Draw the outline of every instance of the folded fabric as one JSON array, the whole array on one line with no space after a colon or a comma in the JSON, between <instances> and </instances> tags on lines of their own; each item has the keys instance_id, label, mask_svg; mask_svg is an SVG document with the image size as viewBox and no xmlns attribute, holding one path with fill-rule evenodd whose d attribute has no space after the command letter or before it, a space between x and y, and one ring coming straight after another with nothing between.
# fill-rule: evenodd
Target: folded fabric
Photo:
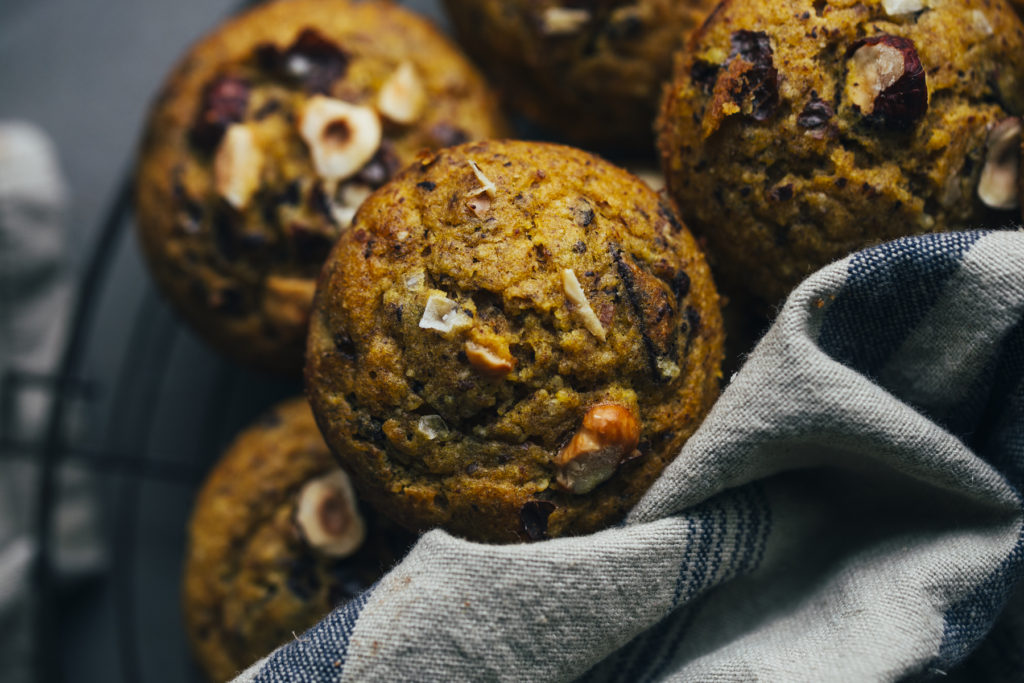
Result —
<instances>
[{"instance_id":1,"label":"folded fabric","mask_svg":"<svg viewBox=\"0 0 1024 683\"><path fill-rule=\"evenodd\" d=\"M434 530L423 537L407 558L370 590L243 673L237 681L350 680L697 680L864 681L940 675L967 667L990 680L1023 680L1024 470L1024 231L933 235L906 239L859 252L816 273L798 288L695 435L622 525L590 536L507 546L480 545Z\"/></svg>"}]
</instances>

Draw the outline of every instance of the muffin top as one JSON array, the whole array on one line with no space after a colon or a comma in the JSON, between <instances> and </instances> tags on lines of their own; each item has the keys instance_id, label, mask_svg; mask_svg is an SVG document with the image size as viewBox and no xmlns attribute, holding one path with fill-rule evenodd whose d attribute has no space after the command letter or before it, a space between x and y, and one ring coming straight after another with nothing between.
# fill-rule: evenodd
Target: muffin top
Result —
<instances>
[{"instance_id":1,"label":"muffin top","mask_svg":"<svg viewBox=\"0 0 1024 683\"><path fill-rule=\"evenodd\" d=\"M313 624L330 611L370 586L399 557L411 540L406 534L357 507L347 475L338 468L317 429L307 402L300 398L280 403L237 437L210 474L199 493L191 519L184 577L183 608L193 652L211 680L226 681L250 664Z\"/></svg>"},{"instance_id":2,"label":"muffin top","mask_svg":"<svg viewBox=\"0 0 1024 683\"><path fill-rule=\"evenodd\" d=\"M473 67L425 20L389 2L334 0L290 0L265 4L229 21L194 46L170 76L153 107L141 149L137 196L141 242L157 281L176 307L207 339L232 356L263 367L296 373L300 366L315 278L334 240L348 226L358 204L424 147L434 148L499 134L505 128L488 88Z\"/></svg>"},{"instance_id":3,"label":"muffin top","mask_svg":"<svg viewBox=\"0 0 1024 683\"><path fill-rule=\"evenodd\" d=\"M667 88L659 122L661 155L670 190L689 226L707 240L709 256L725 290L739 289L774 305L804 276L829 262L871 244L915 233L1007 225L1021 220L1017 192L1021 115L1024 105L1024 26L1006 3L983 0L950 0L940 3L921 0L784 0L766 4L757 0L725 0L677 58L673 83Z\"/></svg>"},{"instance_id":4,"label":"muffin top","mask_svg":"<svg viewBox=\"0 0 1024 683\"><path fill-rule=\"evenodd\" d=\"M566 3L555 0L444 0L459 42L503 92L507 104L575 143L647 155L653 146L653 124L663 82L670 76L672 55L715 6L717 0L616 0L609 2Z\"/></svg>"},{"instance_id":5,"label":"muffin top","mask_svg":"<svg viewBox=\"0 0 1024 683\"><path fill-rule=\"evenodd\" d=\"M311 320L306 371L307 393L325 437L369 501L404 525L417 530L438 525L475 540L505 541L590 532L622 517L692 433L717 394L723 332L717 296L704 258L668 203L637 178L595 156L559 145L508 141L469 143L423 156L367 200L325 264Z\"/></svg>"}]
</instances>

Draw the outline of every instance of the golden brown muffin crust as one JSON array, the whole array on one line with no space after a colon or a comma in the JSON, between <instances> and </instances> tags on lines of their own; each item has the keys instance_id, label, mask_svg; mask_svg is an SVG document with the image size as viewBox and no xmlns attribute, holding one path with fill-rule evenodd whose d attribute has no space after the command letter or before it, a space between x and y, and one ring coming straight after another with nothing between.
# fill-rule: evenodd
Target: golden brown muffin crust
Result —
<instances>
[{"instance_id":1,"label":"golden brown muffin crust","mask_svg":"<svg viewBox=\"0 0 1024 683\"><path fill-rule=\"evenodd\" d=\"M703 256L668 204L634 176L585 152L557 145L496 140L460 146L422 157L366 202L326 263L314 308L307 354L307 391L326 439L351 472L362 494L402 524L415 529L439 526L477 540L505 541L590 532L621 518L693 432L717 395L723 330L717 296ZM589 422L601 440L602 416L615 415L611 432L636 420L636 434L621 437L623 452L595 489L571 493L563 481L568 447Z\"/></svg>"}]
</instances>

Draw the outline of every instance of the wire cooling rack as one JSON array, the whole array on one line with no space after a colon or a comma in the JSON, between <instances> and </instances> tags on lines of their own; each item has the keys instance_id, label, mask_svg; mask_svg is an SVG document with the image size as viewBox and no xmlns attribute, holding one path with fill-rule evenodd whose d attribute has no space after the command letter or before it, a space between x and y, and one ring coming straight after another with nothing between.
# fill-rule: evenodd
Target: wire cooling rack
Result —
<instances>
[{"instance_id":1,"label":"wire cooling rack","mask_svg":"<svg viewBox=\"0 0 1024 683\"><path fill-rule=\"evenodd\" d=\"M180 606L180 587L186 525L197 486L233 436L263 410L279 400L301 393L300 383L251 372L215 355L185 329L157 294L143 266L133 230L133 164L129 164L113 192L80 277L76 280L66 344L53 375L41 375L12 371L0 377L0 456L34 463L38 473L33 525L38 548L31 574L33 667L36 681L203 681L188 655ZM70 512L86 518L85 541L98 554L100 570L83 573L69 583L64 568L68 551L61 543L68 521L61 516L70 477L79 492L84 486L95 506ZM27 394L45 395L49 407L41 436L20 435L14 424L14 406ZM235 11L257 4L258 0L239 3Z\"/></svg>"}]
</instances>

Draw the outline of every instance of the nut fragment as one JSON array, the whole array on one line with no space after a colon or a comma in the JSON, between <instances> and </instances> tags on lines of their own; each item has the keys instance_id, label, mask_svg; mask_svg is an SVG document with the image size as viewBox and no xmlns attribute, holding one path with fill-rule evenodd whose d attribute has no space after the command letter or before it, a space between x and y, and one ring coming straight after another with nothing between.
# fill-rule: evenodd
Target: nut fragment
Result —
<instances>
[{"instance_id":1,"label":"nut fragment","mask_svg":"<svg viewBox=\"0 0 1024 683\"><path fill-rule=\"evenodd\" d=\"M355 505L355 495L349 478L343 470L337 470L307 482L299 492L295 517L296 523L303 537L310 546L326 555L334 557L345 557L354 553L361 545L366 536L365 524Z\"/></svg>"},{"instance_id":2,"label":"nut fragment","mask_svg":"<svg viewBox=\"0 0 1024 683\"><path fill-rule=\"evenodd\" d=\"M447 437L449 433L448 427L445 421L440 415L433 414L423 416L418 420L416 430L425 438L429 440L434 440L439 438L443 439Z\"/></svg>"},{"instance_id":3,"label":"nut fragment","mask_svg":"<svg viewBox=\"0 0 1024 683\"><path fill-rule=\"evenodd\" d=\"M264 310L269 318L287 325L302 326L306 325L309 319L316 286L316 280L272 275L267 277L265 285L264 302Z\"/></svg>"},{"instance_id":4,"label":"nut fragment","mask_svg":"<svg viewBox=\"0 0 1024 683\"><path fill-rule=\"evenodd\" d=\"M504 376L513 370L515 366L515 360L511 355L508 349L508 345L501 338L494 336L478 340L468 339L465 344L465 353L470 364L479 371L485 374L495 376Z\"/></svg>"},{"instance_id":5,"label":"nut fragment","mask_svg":"<svg viewBox=\"0 0 1024 683\"><path fill-rule=\"evenodd\" d=\"M253 131L249 126L235 123L228 127L218 147L214 160L214 182L216 190L229 204L238 209L245 209L258 188L263 165L264 155L257 145Z\"/></svg>"},{"instance_id":6,"label":"nut fragment","mask_svg":"<svg viewBox=\"0 0 1024 683\"><path fill-rule=\"evenodd\" d=\"M307 103L301 114L299 125L300 133L310 150L315 170L330 185L329 192L333 193L334 184L355 174L374 157L381 143L382 133L379 117L374 109L315 94Z\"/></svg>"},{"instance_id":7,"label":"nut fragment","mask_svg":"<svg viewBox=\"0 0 1024 683\"><path fill-rule=\"evenodd\" d=\"M580 8L556 7L548 7L541 16L541 31L547 35L565 35L578 32L590 21L591 15L588 10Z\"/></svg>"},{"instance_id":8,"label":"nut fragment","mask_svg":"<svg viewBox=\"0 0 1024 683\"><path fill-rule=\"evenodd\" d=\"M851 49L852 56L849 60L845 91L845 97L868 121L891 129L904 130L911 127L927 111L928 95L925 73L913 42L903 37L881 34L857 42Z\"/></svg>"},{"instance_id":9,"label":"nut fragment","mask_svg":"<svg viewBox=\"0 0 1024 683\"><path fill-rule=\"evenodd\" d=\"M349 228L359 207L372 192L370 187L361 183L347 183L340 188L330 206L332 216L342 229Z\"/></svg>"},{"instance_id":10,"label":"nut fragment","mask_svg":"<svg viewBox=\"0 0 1024 683\"><path fill-rule=\"evenodd\" d=\"M479 167L473 160L469 160L468 162L481 185L481 187L467 193L465 197L473 197L485 193L493 197L496 190L495 184L483 173Z\"/></svg>"},{"instance_id":11,"label":"nut fragment","mask_svg":"<svg viewBox=\"0 0 1024 683\"><path fill-rule=\"evenodd\" d=\"M1007 210L1016 208L1019 204L1018 185L1020 175L1021 151L1021 119L1017 117L1008 117L995 126L988 135L985 163L981 173L977 190L978 196L985 205L994 209Z\"/></svg>"},{"instance_id":12,"label":"nut fragment","mask_svg":"<svg viewBox=\"0 0 1024 683\"><path fill-rule=\"evenodd\" d=\"M606 333L600 320L593 310L573 270L568 268L562 270L562 279L563 289L568 299L583 322L585 327L596 337L602 341L606 340Z\"/></svg>"},{"instance_id":13,"label":"nut fragment","mask_svg":"<svg viewBox=\"0 0 1024 683\"><path fill-rule=\"evenodd\" d=\"M443 333L447 333L464 329L472 324L472 320L465 312L461 310L456 302L450 299L442 292L433 292L428 297L424 311L419 322L419 327L425 329L432 329Z\"/></svg>"},{"instance_id":14,"label":"nut fragment","mask_svg":"<svg viewBox=\"0 0 1024 683\"><path fill-rule=\"evenodd\" d=\"M427 103L427 93L414 65L408 60L402 62L383 84L377 98L377 107L381 114L397 124L409 125L419 119Z\"/></svg>"},{"instance_id":15,"label":"nut fragment","mask_svg":"<svg viewBox=\"0 0 1024 683\"><path fill-rule=\"evenodd\" d=\"M559 470L556 479L559 487L576 494L586 494L612 476L620 464L631 457L639 442L640 425L636 417L624 406L613 403L595 405L589 409L583 420L581 428L554 461Z\"/></svg>"},{"instance_id":16,"label":"nut fragment","mask_svg":"<svg viewBox=\"0 0 1024 683\"><path fill-rule=\"evenodd\" d=\"M882 5L887 15L891 16L895 16L917 12L923 9L925 5L924 0L883 0Z\"/></svg>"}]
</instances>

